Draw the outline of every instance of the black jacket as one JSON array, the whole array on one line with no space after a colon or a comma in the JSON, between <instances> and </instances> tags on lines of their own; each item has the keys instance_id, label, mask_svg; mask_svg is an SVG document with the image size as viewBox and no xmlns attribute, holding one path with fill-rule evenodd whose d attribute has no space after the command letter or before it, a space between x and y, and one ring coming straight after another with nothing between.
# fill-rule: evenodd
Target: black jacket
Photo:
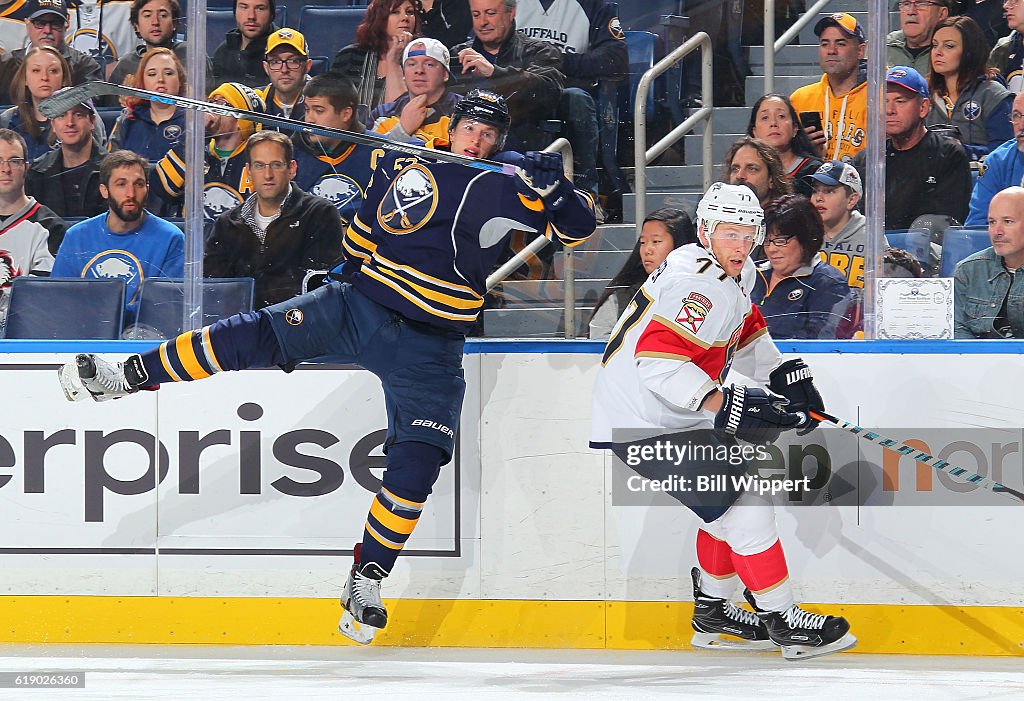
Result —
<instances>
[{"instance_id":1,"label":"black jacket","mask_svg":"<svg viewBox=\"0 0 1024 701\"><path fill-rule=\"evenodd\" d=\"M328 269L340 258L343 229L338 211L328 200L308 194L292 183L291 189L282 206L281 216L270 224L264 235L259 229L252 214L258 200L257 194L251 195L243 204L219 216L205 250L204 273L205 277L253 277L255 281L254 307L259 308L285 300L300 293L302 281L307 271Z\"/></svg>"},{"instance_id":2,"label":"black jacket","mask_svg":"<svg viewBox=\"0 0 1024 701\"><path fill-rule=\"evenodd\" d=\"M92 153L88 161L78 168L84 171L81 178L74 178L78 186L77 192L65 188L65 179L61 177L64 170L62 149L57 148L44 154L34 161L27 175L25 189L27 194L34 197L59 217L66 218L92 217L107 211L107 205L99 191L100 176L99 178L100 162L107 153L94 139Z\"/></svg>"},{"instance_id":3,"label":"black jacket","mask_svg":"<svg viewBox=\"0 0 1024 701\"><path fill-rule=\"evenodd\" d=\"M544 148L551 139L545 137L541 130L541 121L553 118L565 80L561 71L562 55L558 48L544 41L527 37L517 31L514 24L494 59L494 72L489 78L475 77L472 73L463 75L457 55L463 49L472 48L483 55L487 54L478 38L456 46L452 51L452 80L448 90L465 95L475 88L490 90L503 96L507 101L512 122L511 132L522 142L518 146L531 149ZM508 144L513 149L517 144Z\"/></svg>"},{"instance_id":4,"label":"black jacket","mask_svg":"<svg viewBox=\"0 0 1024 701\"><path fill-rule=\"evenodd\" d=\"M212 89L226 82L237 82L255 88L269 84L269 79L263 67L268 36L279 28L272 22L265 34L251 41L245 49L241 48L242 37L239 29L235 28L226 33L225 40L217 48L213 57L213 74Z\"/></svg>"},{"instance_id":5,"label":"black jacket","mask_svg":"<svg viewBox=\"0 0 1024 701\"><path fill-rule=\"evenodd\" d=\"M435 0L432 8L421 15L421 29L424 36L436 39L450 49L454 46L467 40L472 32L472 23L468 0Z\"/></svg>"}]
</instances>

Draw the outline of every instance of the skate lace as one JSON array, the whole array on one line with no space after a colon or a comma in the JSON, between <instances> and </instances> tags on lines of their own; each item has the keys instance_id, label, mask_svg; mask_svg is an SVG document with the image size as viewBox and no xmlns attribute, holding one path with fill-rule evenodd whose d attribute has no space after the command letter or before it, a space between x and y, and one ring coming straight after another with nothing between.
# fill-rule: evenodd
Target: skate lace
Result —
<instances>
[{"instance_id":1,"label":"skate lace","mask_svg":"<svg viewBox=\"0 0 1024 701\"><path fill-rule=\"evenodd\" d=\"M131 388L120 365L115 365L101 364L97 363L96 372L95 377L91 378L90 383L94 385L98 385L108 392L131 392Z\"/></svg>"},{"instance_id":2,"label":"skate lace","mask_svg":"<svg viewBox=\"0 0 1024 701\"><path fill-rule=\"evenodd\" d=\"M792 628L819 629L823 628L826 619L826 615L815 614L804 610L794 604L785 614L787 624Z\"/></svg>"},{"instance_id":3,"label":"skate lace","mask_svg":"<svg viewBox=\"0 0 1024 701\"><path fill-rule=\"evenodd\" d=\"M381 581L365 576L358 572L354 575L352 591L352 596L359 605L361 609L370 608L383 608L383 605L380 593Z\"/></svg>"},{"instance_id":4,"label":"skate lace","mask_svg":"<svg viewBox=\"0 0 1024 701\"><path fill-rule=\"evenodd\" d=\"M731 602L727 602L724 608L724 613L731 619L746 625L758 627L761 623L755 613L740 608Z\"/></svg>"}]
</instances>

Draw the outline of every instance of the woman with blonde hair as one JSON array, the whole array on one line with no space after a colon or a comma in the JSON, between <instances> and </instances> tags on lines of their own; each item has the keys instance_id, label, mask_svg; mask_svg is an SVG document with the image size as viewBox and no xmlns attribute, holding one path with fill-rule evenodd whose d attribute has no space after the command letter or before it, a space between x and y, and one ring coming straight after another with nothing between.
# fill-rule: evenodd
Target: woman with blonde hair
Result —
<instances>
[{"instance_id":1,"label":"woman with blonde hair","mask_svg":"<svg viewBox=\"0 0 1024 701\"><path fill-rule=\"evenodd\" d=\"M110 137L109 150L129 149L153 162L161 158L184 138L184 108L135 97L127 97L125 108L113 127ZM186 78L185 69L176 55L170 48L153 48L142 56L131 84L152 92L181 96L186 91Z\"/></svg>"}]
</instances>

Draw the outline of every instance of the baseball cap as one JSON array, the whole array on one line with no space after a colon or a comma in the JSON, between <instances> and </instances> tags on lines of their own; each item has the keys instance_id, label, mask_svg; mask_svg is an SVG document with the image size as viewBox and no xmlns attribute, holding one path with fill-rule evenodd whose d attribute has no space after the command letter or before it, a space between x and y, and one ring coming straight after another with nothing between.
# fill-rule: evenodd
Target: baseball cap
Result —
<instances>
[{"instance_id":1,"label":"baseball cap","mask_svg":"<svg viewBox=\"0 0 1024 701\"><path fill-rule=\"evenodd\" d=\"M816 181L830 186L843 185L849 186L856 193L863 195L863 187L861 178L857 170L849 163L838 160L824 162L813 174L804 176L804 180L810 184Z\"/></svg>"},{"instance_id":2,"label":"baseball cap","mask_svg":"<svg viewBox=\"0 0 1024 701\"><path fill-rule=\"evenodd\" d=\"M893 66L888 71L886 75L886 83L897 85L912 92L916 93L922 97L928 99L930 94L927 83L920 73L916 69L906 66Z\"/></svg>"},{"instance_id":3,"label":"baseball cap","mask_svg":"<svg viewBox=\"0 0 1024 701\"><path fill-rule=\"evenodd\" d=\"M427 37L420 37L410 42L406 47L404 51L402 61L403 65L412 56L427 56L437 61L447 69L449 69L450 53L446 46L438 40Z\"/></svg>"},{"instance_id":4,"label":"baseball cap","mask_svg":"<svg viewBox=\"0 0 1024 701\"><path fill-rule=\"evenodd\" d=\"M28 3L28 12L27 16L28 20L36 19L48 15L56 15L67 21L68 15L65 0L30 0Z\"/></svg>"},{"instance_id":5,"label":"baseball cap","mask_svg":"<svg viewBox=\"0 0 1024 701\"><path fill-rule=\"evenodd\" d=\"M308 57L309 51L304 35L296 30L289 28L281 28L269 35L266 44L266 54L268 55L275 49L281 46L289 46L302 55Z\"/></svg>"},{"instance_id":6,"label":"baseball cap","mask_svg":"<svg viewBox=\"0 0 1024 701\"><path fill-rule=\"evenodd\" d=\"M852 15L845 13L834 13L825 17L818 21L814 28L814 32L816 36L820 37L826 27L833 26L837 27L842 31L849 36L857 38L860 43L866 42L866 36L863 29Z\"/></svg>"}]
</instances>

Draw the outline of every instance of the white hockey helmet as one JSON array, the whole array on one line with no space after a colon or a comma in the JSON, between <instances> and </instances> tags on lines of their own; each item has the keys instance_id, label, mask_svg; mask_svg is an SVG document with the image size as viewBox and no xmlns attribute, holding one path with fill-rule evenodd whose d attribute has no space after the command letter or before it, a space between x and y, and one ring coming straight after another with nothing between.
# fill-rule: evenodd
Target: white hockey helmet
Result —
<instances>
[{"instance_id":1,"label":"white hockey helmet","mask_svg":"<svg viewBox=\"0 0 1024 701\"><path fill-rule=\"evenodd\" d=\"M719 222L751 226L755 227L754 247L763 244L765 235L764 220L764 213L753 191L747 185L733 185L716 181L708 190L701 199L696 209L698 232L703 231L708 240L701 240L702 245L710 249L710 238Z\"/></svg>"}]
</instances>

